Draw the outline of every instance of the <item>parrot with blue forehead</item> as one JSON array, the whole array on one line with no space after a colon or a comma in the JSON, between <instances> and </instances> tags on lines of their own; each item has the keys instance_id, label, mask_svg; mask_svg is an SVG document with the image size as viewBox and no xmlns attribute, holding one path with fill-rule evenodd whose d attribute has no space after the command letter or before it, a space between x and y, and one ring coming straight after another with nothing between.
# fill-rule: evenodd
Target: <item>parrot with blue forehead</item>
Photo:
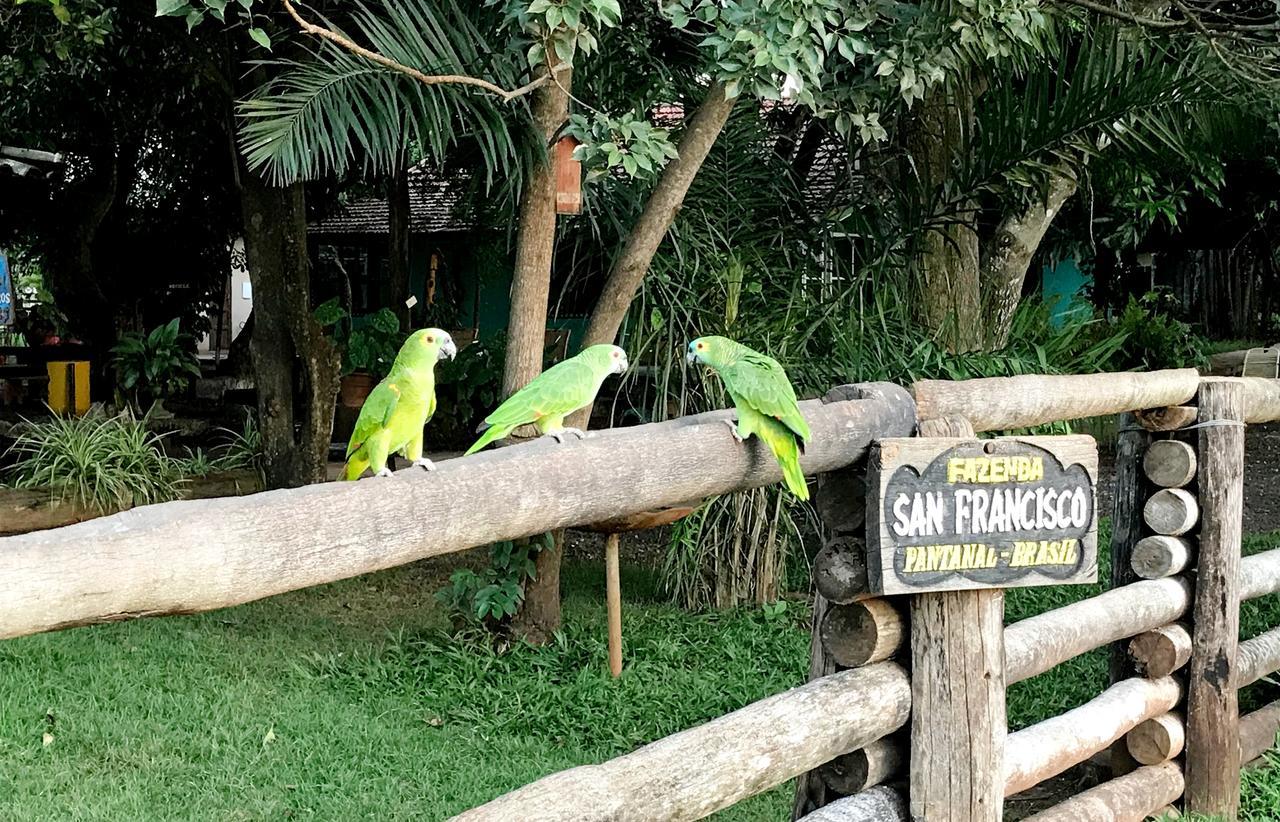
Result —
<instances>
[{"instance_id":1,"label":"parrot with blue forehead","mask_svg":"<svg viewBox=\"0 0 1280 822\"><path fill-rule=\"evenodd\" d=\"M370 393L362 407L347 449L344 480L357 480L367 468L372 468L377 477L392 476L386 465L390 454L399 452L418 467L434 471L434 465L423 457L424 427L436 411L434 368L439 359L456 357L457 348L450 335L439 328L427 328L415 332L408 337L398 353L388 374Z\"/></svg>"},{"instance_id":2,"label":"parrot with blue forehead","mask_svg":"<svg viewBox=\"0 0 1280 822\"><path fill-rule=\"evenodd\" d=\"M781 466L786 485L795 496L803 500L809 499L808 488L799 464L799 457L811 435L810 428L799 410L794 390L780 364L772 358L722 336L705 336L688 343L687 361L706 365L719 374L735 406L738 421L725 420L739 444L754 433L768 446Z\"/></svg>"},{"instance_id":3,"label":"parrot with blue forehead","mask_svg":"<svg viewBox=\"0 0 1280 822\"><path fill-rule=\"evenodd\" d=\"M484 433L463 456L475 453L494 441L504 438L521 425L534 424L541 434L563 442L565 435L570 434L582 439L586 434L578 429L564 427L564 417L592 402L605 378L612 374L622 374L628 367L627 355L619 346L607 344L589 346L578 354L551 367L513 394L488 416L480 428Z\"/></svg>"}]
</instances>

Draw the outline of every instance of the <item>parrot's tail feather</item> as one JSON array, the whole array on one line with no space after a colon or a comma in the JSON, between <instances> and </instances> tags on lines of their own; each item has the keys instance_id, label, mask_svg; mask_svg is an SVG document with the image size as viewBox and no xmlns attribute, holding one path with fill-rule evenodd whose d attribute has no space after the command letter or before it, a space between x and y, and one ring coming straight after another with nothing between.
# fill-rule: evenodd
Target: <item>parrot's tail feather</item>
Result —
<instances>
[{"instance_id":1,"label":"parrot's tail feather","mask_svg":"<svg viewBox=\"0 0 1280 822\"><path fill-rule=\"evenodd\" d=\"M504 426L491 426L486 429L484 433L464 454L465 457L479 451L492 442L502 438L512 429Z\"/></svg>"},{"instance_id":2,"label":"parrot's tail feather","mask_svg":"<svg viewBox=\"0 0 1280 822\"><path fill-rule=\"evenodd\" d=\"M773 453L778 461L783 473L784 482L792 493L801 500L809 500L808 487L798 461L802 448L799 438L784 425L768 419L757 431Z\"/></svg>"},{"instance_id":3,"label":"parrot's tail feather","mask_svg":"<svg viewBox=\"0 0 1280 822\"><path fill-rule=\"evenodd\" d=\"M350 457L345 467L343 478L346 481L353 481L359 478L369 466L369 460L360 453L358 453Z\"/></svg>"}]
</instances>

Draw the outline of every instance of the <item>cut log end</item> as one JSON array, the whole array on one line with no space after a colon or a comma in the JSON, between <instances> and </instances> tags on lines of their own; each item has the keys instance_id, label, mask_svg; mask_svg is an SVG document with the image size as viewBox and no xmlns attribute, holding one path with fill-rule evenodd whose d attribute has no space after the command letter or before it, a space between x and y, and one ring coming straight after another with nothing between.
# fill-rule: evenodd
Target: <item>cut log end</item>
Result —
<instances>
[{"instance_id":1,"label":"cut log end","mask_svg":"<svg viewBox=\"0 0 1280 822\"><path fill-rule=\"evenodd\" d=\"M1169 712L1143 722L1126 735L1126 745L1131 756L1139 763L1145 765L1155 765L1169 760L1181 753L1185 742L1185 727L1180 714Z\"/></svg>"},{"instance_id":2,"label":"cut log end","mask_svg":"<svg viewBox=\"0 0 1280 822\"><path fill-rule=\"evenodd\" d=\"M887 600L878 598L847 604L830 606L822 622L819 633L824 646L837 664L847 667L856 667L889 659L901 646L905 632L904 622L900 614Z\"/></svg>"},{"instance_id":3,"label":"cut log end","mask_svg":"<svg viewBox=\"0 0 1280 822\"><path fill-rule=\"evenodd\" d=\"M832 541L815 556L813 573L817 590L829 601L838 604L849 604L868 596L866 553L865 541L845 536Z\"/></svg>"},{"instance_id":4,"label":"cut log end","mask_svg":"<svg viewBox=\"0 0 1280 822\"><path fill-rule=\"evenodd\" d=\"M1133 548L1131 558L1131 567L1137 576L1147 579L1157 579L1177 574L1184 570L1190 562L1191 550L1190 543L1184 538L1162 535L1153 535L1141 539Z\"/></svg>"},{"instance_id":5,"label":"cut log end","mask_svg":"<svg viewBox=\"0 0 1280 822\"><path fill-rule=\"evenodd\" d=\"M863 748L836 758L818 769L823 781L836 793L846 796L852 795L882 783L897 773L902 766L905 756L903 744L900 740L887 738L878 740Z\"/></svg>"},{"instance_id":6,"label":"cut log end","mask_svg":"<svg viewBox=\"0 0 1280 822\"><path fill-rule=\"evenodd\" d=\"M1195 525L1199 516L1199 506L1195 496L1182 488L1165 488L1152 495L1145 504L1143 512L1144 520L1150 529L1158 534L1170 536L1180 536L1190 531Z\"/></svg>"},{"instance_id":7,"label":"cut log end","mask_svg":"<svg viewBox=\"0 0 1280 822\"><path fill-rule=\"evenodd\" d=\"M1180 429L1195 423L1197 418L1197 408L1193 406L1168 406L1164 407L1142 410L1134 412L1135 420L1146 430L1156 432L1165 432Z\"/></svg>"},{"instance_id":8,"label":"cut log end","mask_svg":"<svg viewBox=\"0 0 1280 822\"><path fill-rule=\"evenodd\" d=\"M1129 645L1129 652L1138 673L1149 678L1157 679L1167 676L1186 665L1190 657L1192 649L1192 640L1188 629L1180 624L1172 624L1139 634L1132 639Z\"/></svg>"},{"instance_id":9,"label":"cut log end","mask_svg":"<svg viewBox=\"0 0 1280 822\"><path fill-rule=\"evenodd\" d=\"M1177 440L1158 440L1150 445L1143 459L1143 471L1154 484L1164 488L1179 488L1185 486L1195 478L1197 467L1196 451L1190 444Z\"/></svg>"}]
</instances>

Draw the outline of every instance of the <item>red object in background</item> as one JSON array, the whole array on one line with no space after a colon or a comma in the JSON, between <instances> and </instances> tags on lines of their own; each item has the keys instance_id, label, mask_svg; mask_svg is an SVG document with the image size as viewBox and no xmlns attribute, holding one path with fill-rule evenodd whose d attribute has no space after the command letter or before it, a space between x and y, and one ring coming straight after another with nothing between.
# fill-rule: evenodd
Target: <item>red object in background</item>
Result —
<instances>
[{"instance_id":1,"label":"red object in background","mask_svg":"<svg viewBox=\"0 0 1280 822\"><path fill-rule=\"evenodd\" d=\"M581 212L581 163L573 158L573 152L580 142L572 136L563 136L555 144L553 154L556 188L556 214L577 214Z\"/></svg>"}]
</instances>

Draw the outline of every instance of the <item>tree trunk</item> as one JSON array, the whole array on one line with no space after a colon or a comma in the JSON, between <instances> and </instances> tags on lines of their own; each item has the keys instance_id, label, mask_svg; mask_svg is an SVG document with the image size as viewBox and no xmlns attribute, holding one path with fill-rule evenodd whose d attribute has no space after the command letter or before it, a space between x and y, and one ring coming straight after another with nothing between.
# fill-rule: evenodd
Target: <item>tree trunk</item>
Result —
<instances>
[{"instance_id":1,"label":"tree trunk","mask_svg":"<svg viewBox=\"0 0 1280 822\"><path fill-rule=\"evenodd\" d=\"M726 97L724 85L713 81L702 103L689 121L678 147L679 156L667 165L636 223L632 226L622 250L611 269L602 294L592 314L583 345L613 342L628 309L650 267L652 260L681 206L693 181L726 123L738 98Z\"/></svg>"},{"instance_id":2,"label":"tree trunk","mask_svg":"<svg viewBox=\"0 0 1280 822\"><path fill-rule=\"evenodd\" d=\"M301 183L282 188L271 186L257 174L242 168L240 173L246 256L254 297L254 329L250 342L268 488L292 487L324 481L340 360L330 340L312 317L310 275L306 244L306 220Z\"/></svg>"},{"instance_id":3,"label":"tree trunk","mask_svg":"<svg viewBox=\"0 0 1280 822\"><path fill-rule=\"evenodd\" d=\"M983 250L980 275L984 306L983 315L986 332L985 346L987 350L997 350L1007 346L1014 314L1019 304L1027 271L1045 233L1064 203L1077 190L1077 179L1072 169L1061 161L1052 170L1043 198L1037 199L1019 211L1006 214Z\"/></svg>"},{"instance_id":4,"label":"tree trunk","mask_svg":"<svg viewBox=\"0 0 1280 822\"><path fill-rule=\"evenodd\" d=\"M689 121L678 147L679 156L667 165L637 220L628 234L623 249L613 264L601 295L593 311L583 341L582 346L613 342L660 245L681 207L692 183L727 121L738 98L726 97L724 85L713 81L702 103ZM589 405L568 417L570 426L586 429L593 407Z\"/></svg>"},{"instance_id":5,"label":"tree trunk","mask_svg":"<svg viewBox=\"0 0 1280 822\"><path fill-rule=\"evenodd\" d=\"M97 233L115 204L118 187L119 163L114 149L105 149L90 157L88 174L62 196L47 204L49 220L61 226L56 235L59 239L43 248L47 279L46 284L67 320L70 332L92 347L101 357L99 368L109 360L106 353L116 340L114 319L117 307L109 298L94 263L93 248Z\"/></svg>"},{"instance_id":6,"label":"tree trunk","mask_svg":"<svg viewBox=\"0 0 1280 822\"><path fill-rule=\"evenodd\" d=\"M921 289L920 313L926 325L943 345L955 353L981 348L984 342L980 311L979 242L976 227L977 206L967 201L941 209L946 213L932 213L914 260L917 287ZM938 196L949 178L957 154L964 149L967 134L972 130L974 94L970 84L963 79L955 85L933 91L924 101L906 128L907 149L913 165L909 175L926 198Z\"/></svg>"},{"instance_id":7,"label":"tree trunk","mask_svg":"<svg viewBox=\"0 0 1280 822\"><path fill-rule=\"evenodd\" d=\"M388 244L390 291L391 306L399 320L402 330L407 331L411 328L412 311L406 303L410 296L410 194L408 170L403 161L388 180L389 237Z\"/></svg>"},{"instance_id":8,"label":"tree trunk","mask_svg":"<svg viewBox=\"0 0 1280 822\"><path fill-rule=\"evenodd\" d=\"M517 242L511 291L511 303L502 395L506 397L523 387L541 372L549 301L550 281L556 229L555 192L555 175L549 152L534 170L522 193L519 209ZM556 81L541 87L533 93L531 105L534 120L545 147L568 117L568 91L571 87L572 70L563 70L555 73ZM557 61L549 53L550 71Z\"/></svg>"},{"instance_id":9,"label":"tree trunk","mask_svg":"<svg viewBox=\"0 0 1280 822\"><path fill-rule=\"evenodd\" d=\"M502 395L506 397L528 384L542 369L556 228L555 175L549 151L547 157L534 170L521 195ZM564 534L555 532L555 548L539 552L536 558L536 576L526 582L524 604L512 620L511 629L515 635L537 644L545 643L562 624L559 580ZM567 69L555 73L555 80L534 92L531 104L535 124L546 146L567 119L572 71ZM548 49L548 71L553 70L557 61Z\"/></svg>"}]
</instances>

